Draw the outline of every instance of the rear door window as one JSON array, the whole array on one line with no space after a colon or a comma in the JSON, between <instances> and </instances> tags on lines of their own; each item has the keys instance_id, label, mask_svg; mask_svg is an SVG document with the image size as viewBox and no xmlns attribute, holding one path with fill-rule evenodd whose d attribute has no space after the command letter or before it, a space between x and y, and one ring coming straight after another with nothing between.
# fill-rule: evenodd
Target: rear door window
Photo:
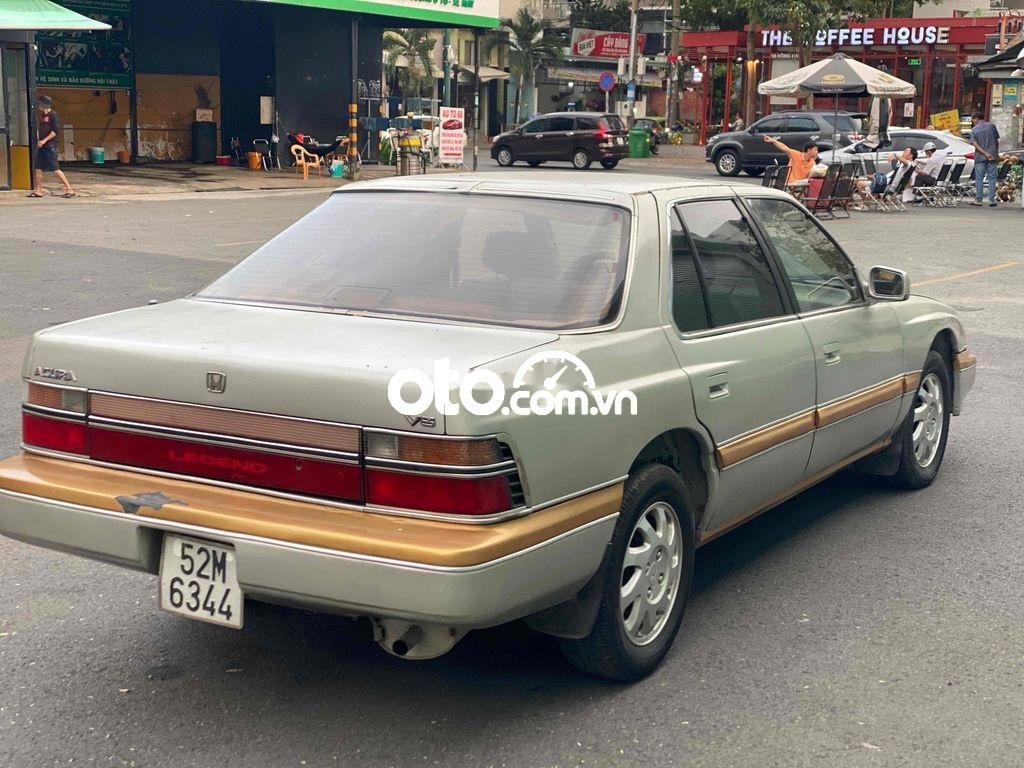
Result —
<instances>
[{"instance_id":1,"label":"rear door window","mask_svg":"<svg viewBox=\"0 0 1024 768\"><path fill-rule=\"evenodd\" d=\"M838 115L826 114L821 116L825 121L836 128L839 132L856 132L857 128L853 119L847 115Z\"/></svg>"},{"instance_id":2,"label":"rear door window","mask_svg":"<svg viewBox=\"0 0 1024 768\"><path fill-rule=\"evenodd\" d=\"M608 130L617 132L626 130L625 124L619 116L615 115L606 115L601 118Z\"/></svg>"},{"instance_id":3,"label":"rear door window","mask_svg":"<svg viewBox=\"0 0 1024 768\"><path fill-rule=\"evenodd\" d=\"M800 132L803 133L819 133L820 129L816 121L812 117L796 116L790 116L788 121L787 132L792 133Z\"/></svg>"},{"instance_id":4,"label":"rear door window","mask_svg":"<svg viewBox=\"0 0 1024 768\"><path fill-rule=\"evenodd\" d=\"M554 117L549 119L547 131L554 132L565 132L572 131L574 122L573 118L569 117Z\"/></svg>"},{"instance_id":5,"label":"rear door window","mask_svg":"<svg viewBox=\"0 0 1024 768\"><path fill-rule=\"evenodd\" d=\"M549 125L549 120L546 118L541 118L526 124L523 128L523 133L538 133L550 130Z\"/></svg>"},{"instance_id":6,"label":"rear door window","mask_svg":"<svg viewBox=\"0 0 1024 768\"><path fill-rule=\"evenodd\" d=\"M671 219L670 242L671 264L671 309L673 320L678 330L686 333L710 328L710 320L694 252L687 234L677 213Z\"/></svg>"},{"instance_id":7,"label":"rear door window","mask_svg":"<svg viewBox=\"0 0 1024 768\"><path fill-rule=\"evenodd\" d=\"M677 209L695 250L700 274L704 285L711 324L717 327L766 319L786 314L780 292L767 258L748 223L733 200L723 199L681 204Z\"/></svg>"}]
</instances>

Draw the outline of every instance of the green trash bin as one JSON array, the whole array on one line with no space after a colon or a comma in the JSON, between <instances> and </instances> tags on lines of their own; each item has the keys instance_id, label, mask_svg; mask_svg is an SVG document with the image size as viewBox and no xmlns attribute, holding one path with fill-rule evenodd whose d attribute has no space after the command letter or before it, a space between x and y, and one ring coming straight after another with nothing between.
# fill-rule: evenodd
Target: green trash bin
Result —
<instances>
[{"instance_id":1,"label":"green trash bin","mask_svg":"<svg viewBox=\"0 0 1024 768\"><path fill-rule=\"evenodd\" d=\"M647 129L640 127L635 127L629 130L629 158L645 158L650 156L650 136Z\"/></svg>"}]
</instances>

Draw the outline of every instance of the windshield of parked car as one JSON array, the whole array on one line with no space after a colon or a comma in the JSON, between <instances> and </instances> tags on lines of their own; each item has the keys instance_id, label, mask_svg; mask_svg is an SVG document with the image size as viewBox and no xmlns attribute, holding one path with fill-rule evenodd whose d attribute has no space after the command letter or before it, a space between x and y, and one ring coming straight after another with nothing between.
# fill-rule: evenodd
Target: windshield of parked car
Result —
<instances>
[{"instance_id":1,"label":"windshield of parked car","mask_svg":"<svg viewBox=\"0 0 1024 768\"><path fill-rule=\"evenodd\" d=\"M851 117L844 115L825 114L821 117L836 129L841 132L856 132L856 125Z\"/></svg>"},{"instance_id":2,"label":"windshield of parked car","mask_svg":"<svg viewBox=\"0 0 1024 768\"><path fill-rule=\"evenodd\" d=\"M293 307L415 316L531 328L568 329L596 326L609 322L617 315L625 280L630 214L624 209L608 205L492 195L421 192L339 192L197 295L203 299L252 302Z\"/></svg>"}]
</instances>

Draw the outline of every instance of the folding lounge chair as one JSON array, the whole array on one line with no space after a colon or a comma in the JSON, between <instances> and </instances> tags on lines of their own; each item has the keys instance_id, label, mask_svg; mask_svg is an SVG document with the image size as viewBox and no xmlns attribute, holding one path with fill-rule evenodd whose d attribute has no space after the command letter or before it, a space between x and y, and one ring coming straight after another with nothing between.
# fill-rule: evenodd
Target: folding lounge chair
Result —
<instances>
[{"instance_id":1,"label":"folding lounge chair","mask_svg":"<svg viewBox=\"0 0 1024 768\"><path fill-rule=\"evenodd\" d=\"M950 173L953 166L953 160L946 160L940 168L936 178L936 182L935 186L929 187L916 187L915 190L920 196L929 206L934 207L945 204L944 201L945 187Z\"/></svg>"}]
</instances>

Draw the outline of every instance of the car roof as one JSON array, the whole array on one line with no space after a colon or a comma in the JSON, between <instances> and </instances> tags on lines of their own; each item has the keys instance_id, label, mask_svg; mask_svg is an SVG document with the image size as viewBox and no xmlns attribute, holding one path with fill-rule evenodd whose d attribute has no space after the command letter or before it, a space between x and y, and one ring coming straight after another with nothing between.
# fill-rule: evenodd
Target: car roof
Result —
<instances>
[{"instance_id":1,"label":"car roof","mask_svg":"<svg viewBox=\"0 0 1024 768\"><path fill-rule=\"evenodd\" d=\"M504 193L534 197L570 197L580 199L602 199L623 204L632 196L667 190L689 191L694 196L752 190L763 192L770 191L760 186L744 185L739 189L733 184L712 180L678 176L619 173L583 174L583 178L573 178L569 174L555 171L529 171L438 174L387 178L351 184L338 188L335 193L366 191L410 191Z\"/></svg>"},{"instance_id":2,"label":"car roof","mask_svg":"<svg viewBox=\"0 0 1024 768\"><path fill-rule=\"evenodd\" d=\"M531 119L537 119L555 116L562 116L577 117L581 116L586 117L602 117L614 114L612 113L593 111L560 111L558 112L542 113Z\"/></svg>"},{"instance_id":3,"label":"car roof","mask_svg":"<svg viewBox=\"0 0 1024 768\"><path fill-rule=\"evenodd\" d=\"M851 116L853 113L843 110L836 112L832 110L785 110L771 113L760 118L784 116L798 115L796 116L805 115L828 116L836 115Z\"/></svg>"}]
</instances>

